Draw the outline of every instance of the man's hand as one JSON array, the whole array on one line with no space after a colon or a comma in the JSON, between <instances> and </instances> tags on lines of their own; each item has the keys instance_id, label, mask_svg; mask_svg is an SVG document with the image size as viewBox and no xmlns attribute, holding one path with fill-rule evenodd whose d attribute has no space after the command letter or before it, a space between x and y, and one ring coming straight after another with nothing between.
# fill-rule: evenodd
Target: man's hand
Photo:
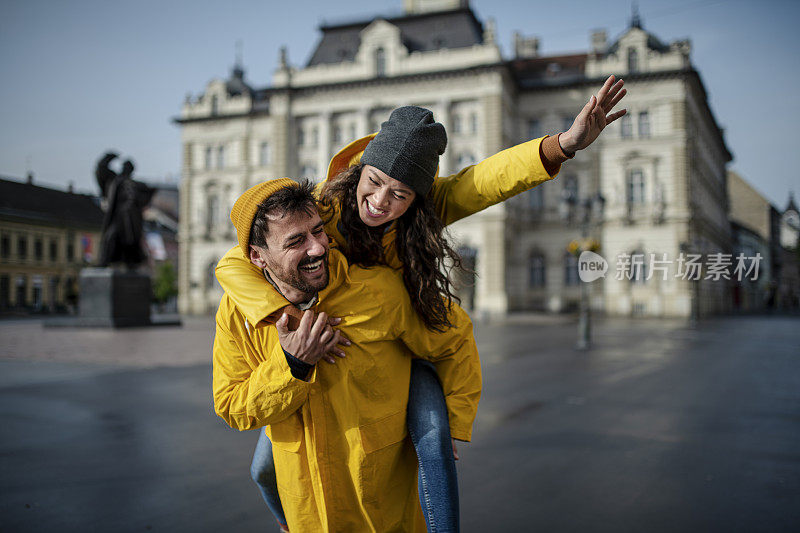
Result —
<instances>
[{"instance_id":1,"label":"man's hand","mask_svg":"<svg viewBox=\"0 0 800 533\"><path fill-rule=\"evenodd\" d=\"M615 78L612 74L606 81L596 96L592 95L588 102L575 119L568 131L559 135L559 142L562 149L568 156L587 147L595 140L606 126L626 114L626 108L609 115L616 105L625 95L627 91L623 87L625 81L621 79L615 83Z\"/></svg>"},{"instance_id":2,"label":"man's hand","mask_svg":"<svg viewBox=\"0 0 800 533\"><path fill-rule=\"evenodd\" d=\"M323 312L316 315L311 309L304 312L297 330L289 331L288 326L288 315L284 314L275 324L279 335L279 340L283 349L298 359L314 366L322 358L331 363L335 362L334 358L326 354L330 352L340 357L345 357L344 352L336 346L340 344L349 345L349 341L338 331L334 331L332 326L339 323L340 319L331 319Z\"/></svg>"}]
</instances>

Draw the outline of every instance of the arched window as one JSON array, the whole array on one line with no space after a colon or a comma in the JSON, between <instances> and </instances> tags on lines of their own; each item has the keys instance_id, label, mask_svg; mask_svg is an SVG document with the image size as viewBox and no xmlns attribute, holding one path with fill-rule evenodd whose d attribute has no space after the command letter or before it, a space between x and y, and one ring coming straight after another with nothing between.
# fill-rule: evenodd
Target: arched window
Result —
<instances>
[{"instance_id":1,"label":"arched window","mask_svg":"<svg viewBox=\"0 0 800 533\"><path fill-rule=\"evenodd\" d=\"M537 288L544 287L546 282L546 268L545 257L539 252L531 252L528 261L528 279L530 288Z\"/></svg>"},{"instance_id":2,"label":"arched window","mask_svg":"<svg viewBox=\"0 0 800 533\"><path fill-rule=\"evenodd\" d=\"M635 48L628 48L628 73L634 73L639 71L639 62L638 53Z\"/></svg>"},{"instance_id":3,"label":"arched window","mask_svg":"<svg viewBox=\"0 0 800 533\"><path fill-rule=\"evenodd\" d=\"M386 74L386 63L385 50L382 48L377 48L375 51L375 67L376 77L384 77Z\"/></svg>"}]
</instances>

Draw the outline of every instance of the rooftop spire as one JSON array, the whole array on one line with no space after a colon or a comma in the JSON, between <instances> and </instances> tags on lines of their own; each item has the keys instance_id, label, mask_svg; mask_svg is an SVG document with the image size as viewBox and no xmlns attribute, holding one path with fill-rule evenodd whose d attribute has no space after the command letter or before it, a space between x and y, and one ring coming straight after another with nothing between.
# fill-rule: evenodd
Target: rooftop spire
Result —
<instances>
[{"instance_id":1,"label":"rooftop spire","mask_svg":"<svg viewBox=\"0 0 800 533\"><path fill-rule=\"evenodd\" d=\"M642 29L642 25L638 7L638 2L635 0L633 0L632 5L632 13L630 25L631 28L635 28Z\"/></svg>"}]
</instances>

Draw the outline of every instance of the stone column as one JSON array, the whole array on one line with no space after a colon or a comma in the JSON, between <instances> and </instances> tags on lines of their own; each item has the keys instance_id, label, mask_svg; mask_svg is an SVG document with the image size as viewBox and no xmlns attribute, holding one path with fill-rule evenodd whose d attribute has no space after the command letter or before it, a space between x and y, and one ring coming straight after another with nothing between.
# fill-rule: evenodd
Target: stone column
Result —
<instances>
[{"instance_id":1,"label":"stone column","mask_svg":"<svg viewBox=\"0 0 800 533\"><path fill-rule=\"evenodd\" d=\"M449 139L452 133L451 124L451 114L450 110L451 102L449 99L441 99L437 104L437 109L433 111L435 119L443 125L447 133ZM440 158L439 165L439 175L443 176L450 175L452 166L451 163L455 157L452 150L448 148Z\"/></svg>"},{"instance_id":2,"label":"stone column","mask_svg":"<svg viewBox=\"0 0 800 533\"><path fill-rule=\"evenodd\" d=\"M506 314L508 307L506 288L506 212L503 203L479 212L482 237L482 245L478 252L478 262L477 267L478 281L476 295L476 309L493 314ZM503 109L502 96L499 94L482 97L481 102L483 107L485 144L484 153L491 155L501 150L503 146Z\"/></svg>"},{"instance_id":3,"label":"stone column","mask_svg":"<svg viewBox=\"0 0 800 533\"><path fill-rule=\"evenodd\" d=\"M270 100L270 109L272 116L272 132L270 140L272 145L273 166L275 176L292 176L295 169L294 159L291 155L292 145L291 141L292 135L291 98L288 91L283 93L274 95Z\"/></svg>"},{"instance_id":4,"label":"stone column","mask_svg":"<svg viewBox=\"0 0 800 533\"><path fill-rule=\"evenodd\" d=\"M191 264L192 238L191 240L193 219L191 215L193 211L192 193L193 179L193 150L195 146L187 141L184 145L182 168L182 178L180 182L180 203L179 226L177 239L179 247L178 282L178 302L179 312L186 314L191 312L190 299L190 293L191 289L189 268Z\"/></svg>"},{"instance_id":5,"label":"stone column","mask_svg":"<svg viewBox=\"0 0 800 533\"><path fill-rule=\"evenodd\" d=\"M317 173L316 179L321 181L327 177L327 170L329 161L331 154L332 124L332 115L330 111L326 110L319 115L319 139Z\"/></svg>"}]
</instances>

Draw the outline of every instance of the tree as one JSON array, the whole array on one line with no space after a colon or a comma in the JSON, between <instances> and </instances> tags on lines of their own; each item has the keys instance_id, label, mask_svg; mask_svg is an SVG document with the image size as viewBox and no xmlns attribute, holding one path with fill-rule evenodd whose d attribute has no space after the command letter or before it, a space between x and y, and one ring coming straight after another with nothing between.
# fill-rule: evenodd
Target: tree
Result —
<instances>
[{"instance_id":1,"label":"tree","mask_svg":"<svg viewBox=\"0 0 800 533\"><path fill-rule=\"evenodd\" d=\"M178 295L177 284L175 270L171 262L165 262L157 265L153 286L153 295L156 302L162 305L166 303L171 298Z\"/></svg>"}]
</instances>

